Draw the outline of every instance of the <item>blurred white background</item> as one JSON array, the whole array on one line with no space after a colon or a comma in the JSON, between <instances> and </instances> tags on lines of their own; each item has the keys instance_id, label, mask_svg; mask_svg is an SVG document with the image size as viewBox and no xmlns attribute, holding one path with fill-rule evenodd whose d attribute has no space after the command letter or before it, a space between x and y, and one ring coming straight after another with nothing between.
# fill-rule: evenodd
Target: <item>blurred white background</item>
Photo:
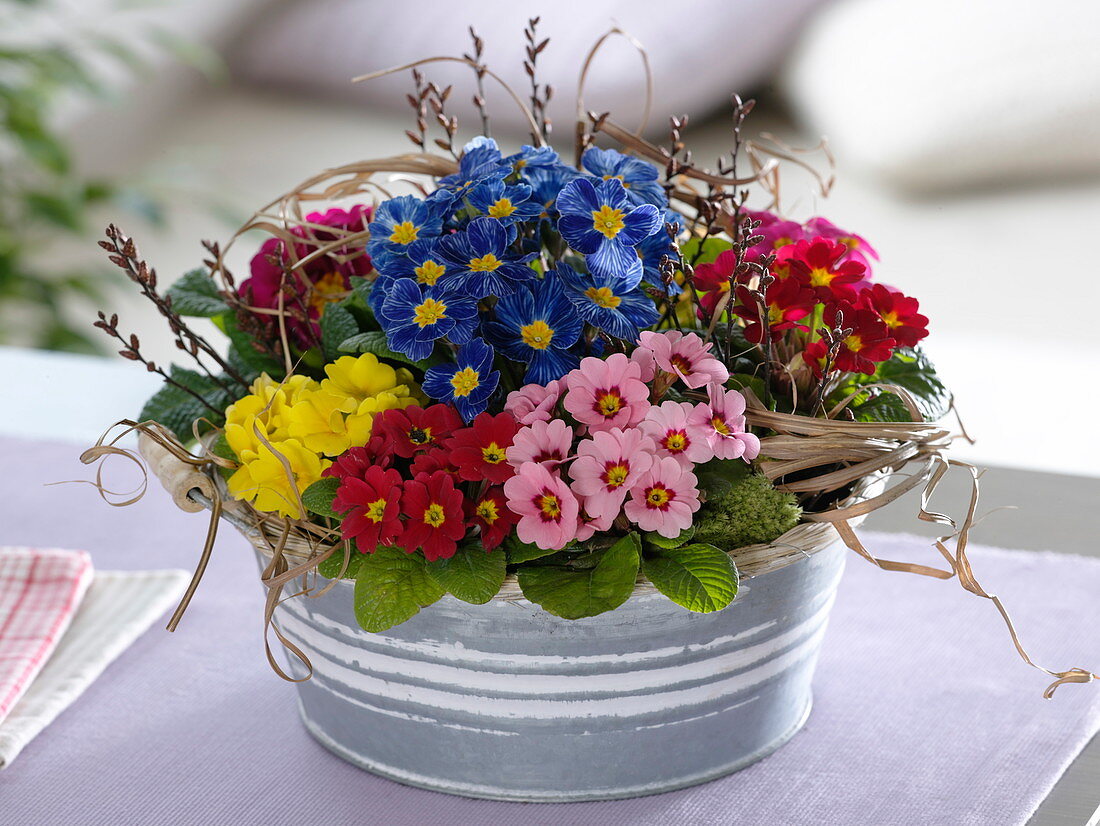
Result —
<instances>
[{"instance_id":1,"label":"blurred white background","mask_svg":"<svg viewBox=\"0 0 1100 826\"><path fill-rule=\"evenodd\" d=\"M147 69L114 78L118 94L97 104L69 106L61 115L83 170L108 177L148 173L174 182L165 231L128 219L125 226L166 281L199 264L202 238L225 240L250 212L325 166L411 150L403 132L413 121L404 101L409 75L352 86L351 76L431 55L457 55L470 50L464 27L472 22L486 42L486 61L522 89L522 29L527 17L542 14L542 33L553 40L540 61L542 80L556 86L554 117L562 150L570 153L577 72L590 44L615 21L646 45L656 75L653 132L663 139L669 114L691 113L687 139L700 161L727 151L725 108L731 91L760 100L748 131L773 131L799 145L830 137L840 176L831 197L822 201L798 175L786 179L786 211L796 220L819 214L869 239L883 256L876 277L918 297L933 326L926 346L951 388L976 445L959 445L958 454L975 462L1100 475L1100 443L1091 430L1100 396L1096 389L1100 263L1093 248L1100 208L1100 4L1089 0L971 0L964 4L945 0L701 0L672 4L649 1L451 4L432 0L402 4L364 0L179 0L142 11L181 38L210 48L224 59L225 76L215 82L154 49ZM86 401L64 408L44 404L58 356L0 350L19 391L0 413L0 432L85 440L122 415L133 415L155 382L128 363L87 361ZM640 110L643 82L638 56L625 41L615 40L594 64L587 106L633 124ZM156 316L133 294L113 300L120 316L160 358L171 359ZM134 24L130 15L103 14L107 0L70 0L68 15L112 28ZM518 146L525 138L504 97L493 91L490 101L500 142ZM466 102L473 87L467 70L426 68L428 78L456 85L455 102ZM94 241L70 244L55 254L68 264L98 259ZM240 273L252 245L245 243L236 262Z\"/></svg>"}]
</instances>

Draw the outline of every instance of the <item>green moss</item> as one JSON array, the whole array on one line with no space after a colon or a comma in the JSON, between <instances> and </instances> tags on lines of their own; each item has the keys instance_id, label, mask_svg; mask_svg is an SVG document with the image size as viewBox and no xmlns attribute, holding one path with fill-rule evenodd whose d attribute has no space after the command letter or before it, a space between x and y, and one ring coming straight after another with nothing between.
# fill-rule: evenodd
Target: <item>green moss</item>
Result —
<instances>
[{"instance_id":1,"label":"green moss","mask_svg":"<svg viewBox=\"0 0 1100 826\"><path fill-rule=\"evenodd\" d=\"M727 551L750 545L771 542L798 523L802 511L793 495L776 490L764 475L751 474L712 491L696 516L694 542L710 544Z\"/></svg>"}]
</instances>

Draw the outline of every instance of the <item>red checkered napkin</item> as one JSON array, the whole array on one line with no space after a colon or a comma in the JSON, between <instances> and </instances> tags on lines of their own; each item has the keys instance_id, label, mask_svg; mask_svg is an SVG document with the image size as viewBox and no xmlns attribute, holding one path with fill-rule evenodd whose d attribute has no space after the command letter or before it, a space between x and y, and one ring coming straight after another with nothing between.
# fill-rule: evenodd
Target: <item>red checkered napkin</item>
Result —
<instances>
[{"instance_id":1,"label":"red checkered napkin","mask_svg":"<svg viewBox=\"0 0 1100 826\"><path fill-rule=\"evenodd\" d=\"M4 719L34 679L53 651L76 611L92 578L93 569L90 557L85 552L17 547L0 548L0 722Z\"/></svg>"}]
</instances>

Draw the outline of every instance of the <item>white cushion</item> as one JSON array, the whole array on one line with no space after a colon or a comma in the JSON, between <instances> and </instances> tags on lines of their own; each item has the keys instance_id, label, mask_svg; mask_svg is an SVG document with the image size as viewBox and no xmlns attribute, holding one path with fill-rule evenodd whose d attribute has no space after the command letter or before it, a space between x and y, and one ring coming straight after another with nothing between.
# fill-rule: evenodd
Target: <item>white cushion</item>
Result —
<instances>
[{"instance_id":1,"label":"white cushion","mask_svg":"<svg viewBox=\"0 0 1100 826\"><path fill-rule=\"evenodd\" d=\"M539 79L556 87L551 112L562 149L567 149L573 133L575 92L581 64L591 45L616 21L646 46L657 78L651 131L666 136L669 115L705 113L722 107L732 92L745 93L776 71L807 12L824 0L697 0L686 7L655 0L558 0L554 4L421 2L383 3L348 0L314 0L295 3L256 22L235 50L231 61L238 75L255 82L297 89L375 106L406 107L405 94L412 88L409 72L352 87L348 81L353 76L435 55L460 55L471 50L466 26L473 25L486 43L485 61L527 100L529 82L522 68L524 47L523 30L529 16L542 15L538 36L552 38L549 46L539 57ZM600 112L613 109L616 120L632 128L636 127L644 98L644 78L639 57L625 40L615 37L606 44L590 71L586 108ZM476 126L469 102L473 87L471 71L462 65L425 66L424 75L442 85L456 84L451 105L466 125L465 136ZM487 80L494 122L518 132L527 129L513 104Z\"/></svg>"},{"instance_id":2,"label":"white cushion","mask_svg":"<svg viewBox=\"0 0 1100 826\"><path fill-rule=\"evenodd\" d=\"M1063 178L1100 171L1100 3L1085 0L846 0L827 6L811 22L782 77L781 87L808 129L830 137L842 170L866 171L899 188L915 191L984 183L1016 183L1024 179Z\"/></svg>"}]
</instances>

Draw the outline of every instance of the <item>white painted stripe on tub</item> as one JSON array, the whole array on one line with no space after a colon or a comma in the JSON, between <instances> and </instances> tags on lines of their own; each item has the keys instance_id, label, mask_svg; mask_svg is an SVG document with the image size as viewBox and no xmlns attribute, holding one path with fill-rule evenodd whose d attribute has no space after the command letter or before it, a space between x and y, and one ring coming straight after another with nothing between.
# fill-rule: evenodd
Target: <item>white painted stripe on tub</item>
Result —
<instances>
[{"instance_id":1,"label":"white painted stripe on tub","mask_svg":"<svg viewBox=\"0 0 1100 826\"><path fill-rule=\"evenodd\" d=\"M828 600L824 606L802 623L766 641L705 659L631 671L618 671L592 674L578 673L573 667L566 673L543 673L492 671L476 650L464 649L466 666L449 665L427 660L395 656L365 649L318 631L294 616L284 616L280 622L281 631L290 635L311 652L316 651L335 664L351 666L382 677L414 679L467 692L485 691L544 696L579 694L610 694L615 695L697 681L745 669L776 654L796 642L814 633L826 622L833 600ZM596 663L621 663L621 655L606 655L595 660ZM484 660L492 660L495 655L487 655Z\"/></svg>"},{"instance_id":2,"label":"white painted stripe on tub","mask_svg":"<svg viewBox=\"0 0 1100 826\"><path fill-rule=\"evenodd\" d=\"M410 703L438 710L448 710L490 719L533 719L624 718L698 705L744 692L796 665L818 649L826 627L823 622L816 631L794 648L753 668L722 680L694 687L641 695L617 696L605 699L500 698L453 692L441 687L427 687L393 682L362 673L325 657L318 657L314 662L314 673L321 678L317 687L336 694L331 682L340 683L355 691L397 702ZM530 694L538 694L538 686L532 686Z\"/></svg>"},{"instance_id":3,"label":"white painted stripe on tub","mask_svg":"<svg viewBox=\"0 0 1100 826\"><path fill-rule=\"evenodd\" d=\"M647 663L691 653L699 653L729 645L757 635L778 624L774 619L731 635L722 636L706 642L667 648L610 655L587 655L577 656L512 654L500 652L490 652L467 648L461 642L453 643L429 640L410 641L349 627L309 610L308 599L300 598L283 603L279 616L295 616L331 630L341 636L362 640L366 649L384 647L419 656L458 662L464 662L474 659L487 668L493 662L505 667L543 667L568 664L606 663L612 660L617 663ZM812 604L819 604L826 613L834 598L842 569L833 580L815 596ZM505 603L494 601L478 608L505 607ZM329 598L341 596L330 592Z\"/></svg>"}]
</instances>

